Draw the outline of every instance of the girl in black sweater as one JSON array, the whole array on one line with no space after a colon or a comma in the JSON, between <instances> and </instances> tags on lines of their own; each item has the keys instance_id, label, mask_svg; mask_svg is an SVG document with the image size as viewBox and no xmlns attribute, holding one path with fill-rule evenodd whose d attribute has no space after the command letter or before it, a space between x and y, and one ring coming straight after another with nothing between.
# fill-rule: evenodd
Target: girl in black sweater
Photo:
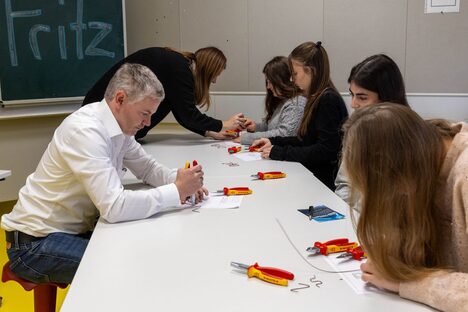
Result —
<instances>
[{"instance_id":1,"label":"girl in black sweater","mask_svg":"<svg viewBox=\"0 0 468 312\"><path fill-rule=\"evenodd\" d=\"M345 104L332 82L330 76L330 68L327 54L320 41L316 43L310 42L305 42L294 49L289 57L293 75L292 79L298 87L302 89L307 98L307 103L305 107L303 118L299 127L298 136L292 137L276 137L268 139L264 138L253 142L253 146L261 147L262 157L277 160L296 161L301 163L329 188L334 191L334 180L336 175L338 162L338 155L340 151L342 138L341 127L348 114Z\"/></svg>"},{"instance_id":2,"label":"girl in black sweater","mask_svg":"<svg viewBox=\"0 0 468 312\"><path fill-rule=\"evenodd\" d=\"M164 87L165 97L151 118L151 125L142 129L135 135L136 139L144 137L147 132L172 112L179 124L193 132L219 139L229 138L218 132L223 130L236 129L241 129L245 119L241 113L235 115L225 122L203 114L196 106L210 108L210 101L209 88L211 84L216 82L217 78L226 67L226 58L222 51L214 47L207 47L198 50L194 53L177 51L170 48L153 47L140 50L128 56L116 64L101 77L86 95L83 105L103 100L105 91L110 80L123 63L137 63L148 67L157 77Z\"/></svg>"}]
</instances>

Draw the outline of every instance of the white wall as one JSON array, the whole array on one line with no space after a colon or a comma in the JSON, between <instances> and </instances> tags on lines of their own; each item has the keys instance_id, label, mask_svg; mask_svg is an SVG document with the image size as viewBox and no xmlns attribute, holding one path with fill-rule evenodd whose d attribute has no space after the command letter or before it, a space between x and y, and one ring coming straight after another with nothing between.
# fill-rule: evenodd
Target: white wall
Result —
<instances>
[{"instance_id":1,"label":"white wall","mask_svg":"<svg viewBox=\"0 0 468 312\"><path fill-rule=\"evenodd\" d=\"M24 184L27 176L34 171L44 151L52 137L54 130L61 122L65 115L27 118L5 119L0 118L0 169L11 169L13 175L0 183L0 202L17 199L18 191ZM247 116L255 120L260 120L264 115L264 92L217 92L212 94L213 104L207 114L220 119L226 119L235 113L242 112ZM444 96L408 94L408 98L412 108L425 118L443 118L455 121L463 121L468 122L468 97L442 95ZM176 122L173 117L169 116L163 122ZM343 96L349 107L350 98L347 94ZM16 115L10 111L12 117ZM69 112L75 108L70 107Z\"/></svg>"}]
</instances>

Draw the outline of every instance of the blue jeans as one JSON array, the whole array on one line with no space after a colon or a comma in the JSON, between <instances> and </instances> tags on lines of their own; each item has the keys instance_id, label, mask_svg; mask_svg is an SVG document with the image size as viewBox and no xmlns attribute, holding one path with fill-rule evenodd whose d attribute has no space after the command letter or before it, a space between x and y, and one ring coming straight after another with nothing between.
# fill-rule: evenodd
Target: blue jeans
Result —
<instances>
[{"instance_id":1,"label":"blue jeans","mask_svg":"<svg viewBox=\"0 0 468 312\"><path fill-rule=\"evenodd\" d=\"M36 241L20 244L16 241L11 243L11 247L7 249L8 256L10 261L10 268L14 273L23 278L36 283L44 283L48 282L65 283L70 284L72 280L80 262L90 238L64 233L52 233L42 239Z\"/></svg>"}]
</instances>

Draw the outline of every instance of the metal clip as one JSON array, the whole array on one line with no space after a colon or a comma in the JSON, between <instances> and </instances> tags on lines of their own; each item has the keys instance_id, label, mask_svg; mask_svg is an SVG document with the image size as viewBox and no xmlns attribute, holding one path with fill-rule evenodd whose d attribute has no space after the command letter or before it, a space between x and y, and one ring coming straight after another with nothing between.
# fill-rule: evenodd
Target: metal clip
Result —
<instances>
[{"instance_id":1,"label":"metal clip","mask_svg":"<svg viewBox=\"0 0 468 312\"><path fill-rule=\"evenodd\" d=\"M290 291L295 292L299 291L298 290L310 288L310 285L302 283L298 283L298 285L302 285L304 287L298 287L290 289Z\"/></svg>"}]
</instances>

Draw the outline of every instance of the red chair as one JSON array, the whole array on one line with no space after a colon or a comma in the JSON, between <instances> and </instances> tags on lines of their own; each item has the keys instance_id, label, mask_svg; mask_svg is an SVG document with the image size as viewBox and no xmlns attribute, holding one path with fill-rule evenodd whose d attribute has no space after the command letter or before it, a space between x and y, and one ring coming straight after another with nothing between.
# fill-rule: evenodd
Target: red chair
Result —
<instances>
[{"instance_id":1,"label":"red chair","mask_svg":"<svg viewBox=\"0 0 468 312\"><path fill-rule=\"evenodd\" d=\"M57 283L45 283L37 284L24 279L18 276L11 271L9 265L9 261L3 266L2 277L3 282L11 281L15 281L21 285L26 291L34 290L34 312L56 312L56 299L57 287L64 288L68 286L67 284Z\"/></svg>"}]
</instances>

